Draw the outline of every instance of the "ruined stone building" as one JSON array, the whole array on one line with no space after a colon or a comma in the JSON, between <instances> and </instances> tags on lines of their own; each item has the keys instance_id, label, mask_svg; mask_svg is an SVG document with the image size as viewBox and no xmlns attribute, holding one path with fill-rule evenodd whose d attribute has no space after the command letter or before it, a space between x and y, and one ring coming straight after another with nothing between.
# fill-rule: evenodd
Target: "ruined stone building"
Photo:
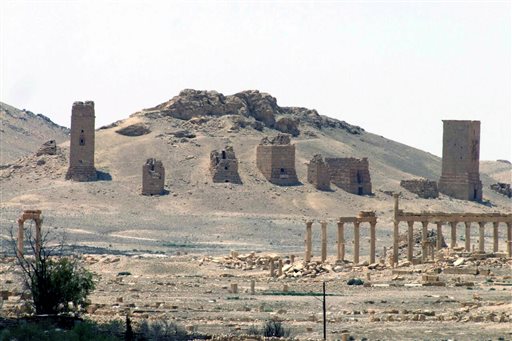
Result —
<instances>
[{"instance_id":1,"label":"ruined stone building","mask_svg":"<svg viewBox=\"0 0 512 341\"><path fill-rule=\"evenodd\" d=\"M312 159L307 165L307 181L315 186L316 189L323 190L330 190L330 176L327 164L324 161L320 154L316 154Z\"/></svg>"},{"instance_id":2,"label":"ruined stone building","mask_svg":"<svg viewBox=\"0 0 512 341\"><path fill-rule=\"evenodd\" d=\"M237 160L232 146L228 146L223 150L213 150L210 154L210 171L212 176L213 182L217 183L224 182L239 184L243 183L242 182L238 173L238 160Z\"/></svg>"},{"instance_id":3,"label":"ruined stone building","mask_svg":"<svg viewBox=\"0 0 512 341\"><path fill-rule=\"evenodd\" d=\"M480 136L480 121L454 120L443 120L443 144L442 167L442 174L438 186L440 192L455 198L465 200L480 201L482 198L482 185L479 175L479 158Z\"/></svg>"},{"instance_id":4,"label":"ruined stone building","mask_svg":"<svg viewBox=\"0 0 512 341\"><path fill-rule=\"evenodd\" d=\"M439 195L437 183L434 181L426 179L412 179L410 180L401 180L400 186L413 193L417 194L419 197L427 199L432 198L437 198Z\"/></svg>"},{"instance_id":5,"label":"ruined stone building","mask_svg":"<svg viewBox=\"0 0 512 341\"><path fill-rule=\"evenodd\" d=\"M278 134L277 136L271 139L264 137L256 149L256 157L257 167L268 181L277 185L294 185L299 183L296 173L295 166L295 145L290 144L290 136L286 134Z\"/></svg>"},{"instance_id":6,"label":"ruined stone building","mask_svg":"<svg viewBox=\"0 0 512 341\"><path fill-rule=\"evenodd\" d=\"M372 194L372 189L368 159L366 158L359 159L355 158L325 158L328 168L331 182L340 188L348 192L360 195L367 195Z\"/></svg>"},{"instance_id":7,"label":"ruined stone building","mask_svg":"<svg viewBox=\"0 0 512 341\"><path fill-rule=\"evenodd\" d=\"M165 170L161 161L157 160L153 158L149 158L143 166L142 169L142 195L160 195L164 193Z\"/></svg>"},{"instance_id":8,"label":"ruined stone building","mask_svg":"<svg viewBox=\"0 0 512 341\"><path fill-rule=\"evenodd\" d=\"M66 176L66 180L83 181L93 181L97 180L97 173L94 164L95 136L95 119L94 102L90 101L84 102L74 102L72 108L70 144L70 161L68 170Z\"/></svg>"}]
</instances>

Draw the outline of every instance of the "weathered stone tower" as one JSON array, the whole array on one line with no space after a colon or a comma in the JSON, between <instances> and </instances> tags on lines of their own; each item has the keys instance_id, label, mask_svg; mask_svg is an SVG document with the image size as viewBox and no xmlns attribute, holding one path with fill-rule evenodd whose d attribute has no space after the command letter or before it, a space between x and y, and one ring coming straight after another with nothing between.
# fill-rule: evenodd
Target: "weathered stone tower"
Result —
<instances>
[{"instance_id":1,"label":"weathered stone tower","mask_svg":"<svg viewBox=\"0 0 512 341\"><path fill-rule=\"evenodd\" d=\"M237 160L232 146L228 146L223 150L219 151L215 150L211 152L210 157L210 171L212 176L213 182L217 183L224 182L230 183L241 184L242 183L240 177L238 173L238 160Z\"/></svg>"},{"instance_id":2,"label":"weathered stone tower","mask_svg":"<svg viewBox=\"0 0 512 341\"><path fill-rule=\"evenodd\" d=\"M340 188L351 193L361 195L367 195L372 194L372 187L369 169L369 164L367 158L358 159L354 158L326 158L325 161L327 164L329 170L331 182Z\"/></svg>"},{"instance_id":3,"label":"weathered stone tower","mask_svg":"<svg viewBox=\"0 0 512 341\"><path fill-rule=\"evenodd\" d=\"M440 192L458 199L478 201L482 200L482 184L479 177L479 160L480 138L480 121L454 120L443 120L443 140L442 173L438 186Z\"/></svg>"},{"instance_id":4,"label":"weathered stone tower","mask_svg":"<svg viewBox=\"0 0 512 341\"><path fill-rule=\"evenodd\" d=\"M257 147L256 151L257 153L256 160L258 168L269 182L278 185L295 185L299 183L296 173L295 166L295 145L290 144L290 136L286 134L279 134L271 140L265 137Z\"/></svg>"},{"instance_id":5,"label":"weathered stone tower","mask_svg":"<svg viewBox=\"0 0 512 341\"><path fill-rule=\"evenodd\" d=\"M307 178L308 182L314 185L316 189L323 190L330 190L330 178L329 171L327 165L320 154L316 154L308 164L307 167Z\"/></svg>"},{"instance_id":6,"label":"weathered stone tower","mask_svg":"<svg viewBox=\"0 0 512 341\"><path fill-rule=\"evenodd\" d=\"M72 108L70 146L70 162L66 177L67 180L82 181L93 181L97 180L97 175L94 163L95 137L95 119L94 102L90 101L84 102L74 102Z\"/></svg>"},{"instance_id":7,"label":"weathered stone tower","mask_svg":"<svg viewBox=\"0 0 512 341\"><path fill-rule=\"evenodd\" d=\"M157 160L153 158L149 158L145 163L142 168L142 195L160 195L164 193L165 170L161 161Z\"/></svg>"}]
</instances>

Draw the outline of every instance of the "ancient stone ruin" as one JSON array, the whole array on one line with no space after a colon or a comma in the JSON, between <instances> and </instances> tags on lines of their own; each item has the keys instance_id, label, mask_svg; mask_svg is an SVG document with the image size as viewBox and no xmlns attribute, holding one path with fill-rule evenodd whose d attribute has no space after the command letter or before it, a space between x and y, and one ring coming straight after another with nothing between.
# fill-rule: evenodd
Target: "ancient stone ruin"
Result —
<instances>
[{"instance_id":1,"label":"ancient stone ruin","mask_svg":"<svg viewBox=\"0 0 512 341\"><path fill-rule=\"evenodd\" d=\"M143 166L142 169L142 195L160 195L164 193L165 170L161 161L157 160L153 158L149 158Z\"/></svg>"},{"instance_id":2,"label":"ancient stone ruin","mask_svg":"<svg viewBox=\"0 0 512 341\"><path fill-rule=\"evenodd\" d=\"M400 186L413 193L417 194L419 197L427 199L432 198L437 198L439 195L437 184L436 182L431 180L425 179L413 179L409 180L401 180Z\"/></svg>"},{"instance_id":3,"label":"ancient stone ruin","mask_svg":"<svg viewBox=\"0 0 512 341\"><path fill-rule=\"evenodd\" d=\"M307 181L312 184L313 184L316 189L321 190L330 190L330 176L327 164L324 161L320 154L316 154L312 159L307 165Z\"/></svg>"},{"instance_id":4,"label":"ancient stone ruin","mask_svg":"<svg viewBox=\"0 0 512 341\"><path fill-rule=\"evenodd\" d=\"M331 182L340 188L350 193L361 195L368 195L372 194L372 189L368 159L366 158L359 159L355 158L325 158L329 171Z\"/></svg>"},{"instance_id":5,"label":"ancient stone ruin","mask_svg":"<svg viewBox=\"0 0 512 341\"><path fill-rule=\"evenodd\" d=\"M443 120L443 145L442 168L442 174L438 184L440 192L455 198L465 200L482 201L482 185L479 175L479 158L480 136L480 121Z\"/></svg>"},{"instance_id":6,"label":"ancient stone ruin","mask_svg":"<svg viewBox=\"0 0 512 341\"><path fill-rule=\"evenodd\" d=\"M228 146L223 150L213 150L210 154L210 167L209 167L212 177L213 182L218 183L222 183L226 182L230 183L241 184L242 182L238 173L238 160L237 160L232 146Z\"/></svg>"},{"instance_id":7,"label":"ancient stone ruin","mask_svg":"<svg viewBox=\"0 0 512 341\"><path fill-rule=\"evenodd\" d=\"M353 261L355 264L359 263L360 247L360 224L367 222L370 226L370 248L369 263L375 263L376 231L377 218L374 211L360 211L357 217L340 217L337 223L337 261L341 262L345 260L345 248L346 244L345 235L345 224L352 224L354 229L353 252ZM310 263L312 255L312 221L306 222L305 247L305 261ZM327 258L327 221L321 221L321 261L325 262Z\"/></svg>"},{"instance_id":8,"label":"ancient stone ruin","mask_svg":"<svg viewBox=\"0 0 512 341\"><path fill-rule=\"evenodd\" d=\"M512 196L512 192L511 185L506 183L494 183L496 184L491 184L490 187L492 190L509 198L511 198Z\"/></svg>"},{"instance_id":9,"label":"ancient stone ruin","mask_svg":"<svg viewBox=\"0 0 512 341\"><path fill-rule=\"evenodd\" d=\"M33 246L33 251L35 252L35 256L40 257L41 243L42 238L41 233L41 224L42 226L41 210L25 210L18 220L18 230L17 251L18 257L22 257L24 249L24 224L26 220L33 220L35 223L36 234L35 237L35 242Z\"/></svg>"},{"instance_id":10,"label":"ancient stone ruin","mask_svg":"<svg viewBox=\"0 0 512 341\"><path fill-rule=\"evenodd\" d=\"M394 194L394 221L393 244L393 262L397 264L398 260L399 226L400 222L406 222L408 226L407 259L413 262L414 234L414 224L418 222L422 223L422 236L421 247L422 245L421 261L426 262L429 254L433 259L435 251L442 249L443 233L442 229L443 225L449 224L451 239L450 247L454 249L457 245L457 236L456 231L458 223L464 223L465 231L465 250L471 253L471 228L472 224L477 224L479 229L478 248L478 253L485 254L485 226L492 223L493 231L493 252L498 253L499 230L500 224L505 225L506 231L506 255L512 258L512 214L494 213L456 213L434 212L405 212L399 209L399 198L398 194ZM428 226L431 222L437 225L437 239L434 246L427 238L428 234Z\"/></svg>"},{"instance_id":11,"label":"ancient stone ruin","mask_svg":"<svg viewBox=\"0 0 512 341\"><path fill-rule=\"evenodd\" d=\"M39 148L40 149L36 152L36 156L47 155L55 155L57 152L56 140L51 140L46 142Z\"/></svg>"},{"instance_id":12,"label":"ancient stone ruin","mask_svg":"<svg viewBox=\"0 0 512 341\"><path fill-rule=\"evenodd\" d=\"M262 139L256 150L257 153L256 160L258 168L269 182L278 185L294 185L299 184L295 168L295 146L290 143L290 135L280 133L275 137L271 139L266 137Z\"/></svg>"},{"instance_id":13,"label":"ancient stone ruin","mask_svg":"<svg viewBox=\"0 0 512 341\"><path fill-rule=\"evenodd\" d=\"M95 134L95 119L94 102L90 101L78 102L73 103L71 121L70 152L70 161L68 170L66 176L66 180L83 181L93 181L97 180L97 173L94 164Z\"/></svg>"}]
</instances>

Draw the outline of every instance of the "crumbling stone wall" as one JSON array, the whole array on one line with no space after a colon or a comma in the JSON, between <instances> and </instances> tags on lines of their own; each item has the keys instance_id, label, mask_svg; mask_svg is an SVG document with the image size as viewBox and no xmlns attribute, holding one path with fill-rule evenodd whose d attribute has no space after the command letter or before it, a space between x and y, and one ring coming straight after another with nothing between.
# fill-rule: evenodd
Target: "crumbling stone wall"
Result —
<instances>
[{"instance_id":1,"label":"crumbling stone wall","mask_svg":"<svg viewBox=\"0 0 512 341\"><path fill-rule=\"evenodd\" d=\"M238 173L238 160L237 160L232 146L226 146L224 150L213 150L210 154L210 171L212 176L213 182L218 183L222 182L226 182L238 184L242 184L240 177Z\"/></svg>"},{"instance_id":2,"label":"crumbling stone wall","mask_svg":"<svg viewBox=\"0 0 512 341\"><path fill-rule=\"evenodd\" d=\"M308 182L314 185L316 189L323 190L330 190L330 177L329 170L327 165L320 154L316 154L308 164L307 167L307 178Z\"/></svg>"},{"instance_id":3,"label":"crumbling stone wall","mask_svg":"<svg viewBox=\"0 0 512 341\"><path fill-rule=\"evenodd\" d=\"M480 136L480 121L454 120L443 120L443 145L442 174L439 183L439 191L454 198L465 200L480 201L482 198L482 185L479 175L479 158Z\"/></svg>"},{"instance_id":4,"label":"crumbling stone wall","mask_svg":"<svg viewBox=\"0 0 512 341\"><path fill-rule=\"evenodd\" d=\"M489 187L496 192L510 198L512 197L512 193L511 184L503 183L497 183L489 185L491 186Z\"/></svg>"},{"instance_id":5,"label":"crumbling stone wall","mask_svg":"<svg viewBox=\"0 0 512 341\"><path fill-rule=\"evenodd\" d=\"M161 161L157 160L153 158L149 158L143 166L142 169L142 195L160 195L164 193L165 170Z\"/></svg>"},{"instance_id":6,"label":"crumbling stone wall","mask_svg":"<svg viewBox=\"0 0 512 341\"><path fill-rule=\"evenodd\" d=\"M94 164L95 136L95 119L94 102L90 101L84 102L74 102L72 108L70 146L70 161L68 170L66 176L66 180L83 181L93 181L97 180L97 173Z\"/></svg>"},{"instance_id":7,"label":"crumbling stone wall","mask_svg":"<svg viewBox=\"0 0 512 341\"><path fill-rule=\"evenodd\" d=\"M325 158L328 168L331 182L346 191L354 194L363 195L367 195L372 194L372 187L369 169L368 159L366 158L359 159L355 158Z\"/></svg>"},{"instance_id":8,"label":"crumbling stone wall","mask_svg":"<svg viewBox=\"0 0 512 341\"><path fill-rule=\"evenodd\" d=\"M256 160L258 168L269 182L278 185L294 185L299 183L296 173L295 166L295 145L290 144L290 135L280 133L272 139L265 137L257 147L256 151L257 155Z\"/></svg>"},{"instance_id":9,"label":"crumbling stone wall","mask_svg":"<svg viewBox=\"0 0 512 341\"><path fill-rule=\"evenodd\" d=\"M413 179L409 180L401 180L400 186L413 193L417 194L419 197L427 199L432 198L437 198L439 195L437 184L436 182L431 180L425 179Z\"/></svg>"}]
</instances>

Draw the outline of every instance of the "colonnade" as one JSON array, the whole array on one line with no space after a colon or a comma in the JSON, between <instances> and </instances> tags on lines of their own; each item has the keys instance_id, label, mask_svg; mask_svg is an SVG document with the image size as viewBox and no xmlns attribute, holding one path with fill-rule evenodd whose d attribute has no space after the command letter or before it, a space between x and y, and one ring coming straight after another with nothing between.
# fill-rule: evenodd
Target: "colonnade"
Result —
<instances>
[{"instance_id":1,"label":"colonnade","mask_svg":"<svg viewBox=\"0 0 512 341\"><path fill-rule=\"evenodd\" d=\"M506 243L508 257L512 257L512 214L492 213L458 213L428 212L423 213L405 212L399 208L398 194L394 194L394 215L393 262L398 263L399 222L407 222L408 227L407 258L411 262L413 258L414 236L414 223L418 222L422 224L422 260L427 260L428 249L433 247L427 239L428 227L430 223L436 224L437 237L436 235L435 249L438 250L442 248L442 243L443 235L442 226L446 223L450 225L450 247L453 248L457 246L457 225L464 222L465 230L465 251L471 251L471 230L472 224L478 224L479 229L478 250L481 253L485 253L485 226L492 223L493 229L493 252L498 252L498 248L499 236L498 232L500 224L506 224L507 238Z\"/></svg>"},{"instance_id":2,"label":"colonnade","mask_svg":"<svg viewBox=\"0 0 512 341\"><path fill-rule=\"evenodd\" d=\"M345 224L353 224L354 232L353 263L359 263L360 257L360 227L361 223L368 222L370 225L370 263L375 263L376 227L377 220L374 212L361 211L357 217L340 217L337 223L337 260L342 262L345 258L346 245L345 236ZM307 262L311 261L312 253L312 230L313 222L309 220L306 224L305 247L305 261ZM321 233L321 261L325 262L327 258L327 221L320 221Z\"/></svg>"}]
</instances>

